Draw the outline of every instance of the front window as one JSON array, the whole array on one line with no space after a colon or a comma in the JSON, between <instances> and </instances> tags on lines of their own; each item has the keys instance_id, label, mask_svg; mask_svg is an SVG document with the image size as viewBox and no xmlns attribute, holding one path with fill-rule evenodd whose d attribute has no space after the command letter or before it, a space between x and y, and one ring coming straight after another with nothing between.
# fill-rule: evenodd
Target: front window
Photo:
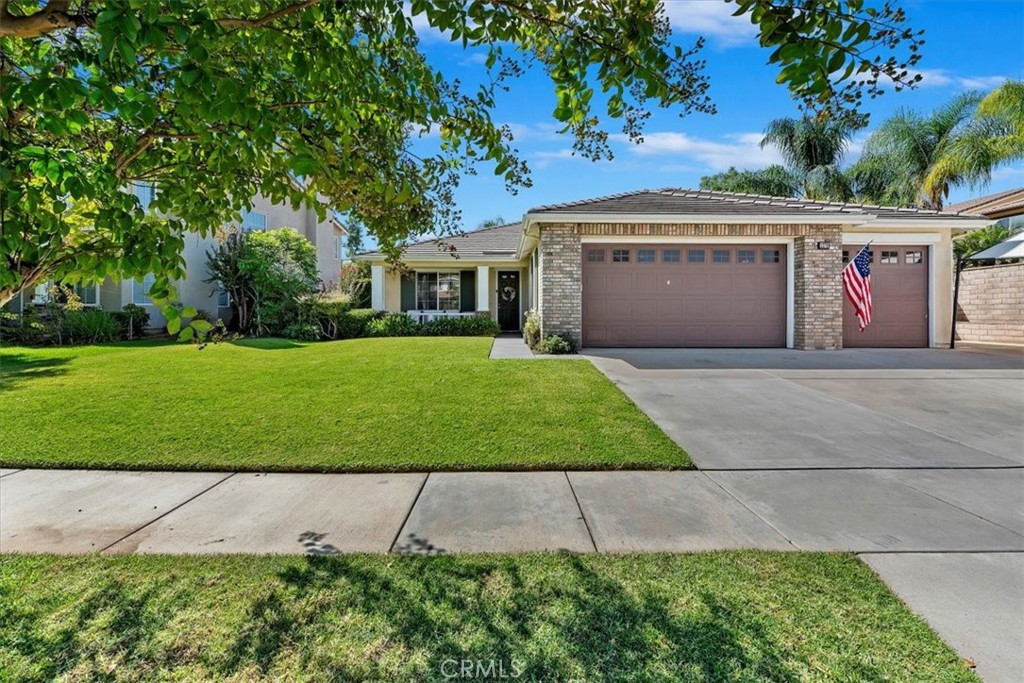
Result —
<instances>
[{"instance_id":1,"label":"front window","mask_svg":"<svg viewBox=\"0 0 1024 683\"><path fill-rule=\"evenodd\" d=\"M241 229L246 232L253 231L265 231L267 228L267 215L263 213L247 210L242 213Z\"/></svg>"},{"instance_id":2,"label":"front window","mask_svg":"<svg viewBox=\"0 0 1024 683\"><path fill-rule=\"evenodd\" d=\"M150 290L155 282L155 276L152 274L147 274L141 281L137 279L133 281L132 302L137 305L151 305L152 301L149 295Z\"/></svg>"},{"instance_id":3,"label":"front window","mask_svg":"<svg viewBox=\"0 0 1024 683\"><path fill-rule=\"evenodd\" d=\"M460 274L456 272L418 272L416 278L416 293L417 309L424 310L459 311L461 306L460 291Z\"/></svg>"}]
</instances>

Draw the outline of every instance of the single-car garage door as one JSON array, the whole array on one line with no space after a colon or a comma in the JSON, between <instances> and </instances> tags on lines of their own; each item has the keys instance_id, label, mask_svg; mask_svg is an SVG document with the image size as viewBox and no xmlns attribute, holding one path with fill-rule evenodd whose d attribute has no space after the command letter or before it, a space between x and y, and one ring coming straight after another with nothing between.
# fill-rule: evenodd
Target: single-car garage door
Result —
<instances>
[{"instance_id":1,"label":"single-car garage door","mask_svg":"<svg viewBox=\"0 0 1024 683\"><path fill-rule=\"evenodd\" d=\"M843 343L845 347L927 347L929 342L928 327L928 247L920 245L907 246L873 245L871 251L872 321L862 333L851 304L844 295L843 330ZM844 265L859 252L863 245L843 245Z\"/></svg>"},{"instance_id":2,"label":"single-car garage door","mask_svg":"<svg viewBox=\"0 0 1024 683\"><path fill-rule=\"evenodd\" d=\"M582 249L583 267L583 345L595 347L780 347L786 344L786 245L686 244L585 244Z\"/></svg>"}]
</instances>

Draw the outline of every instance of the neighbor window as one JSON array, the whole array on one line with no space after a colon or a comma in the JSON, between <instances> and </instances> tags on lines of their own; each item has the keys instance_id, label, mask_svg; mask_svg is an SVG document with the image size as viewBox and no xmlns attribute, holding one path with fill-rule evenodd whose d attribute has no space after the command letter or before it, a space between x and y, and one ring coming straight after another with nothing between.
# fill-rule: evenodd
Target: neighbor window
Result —
<instances>
[{"instance_id":1,"label":"neighbor window","mask_svg":"<svg viewBox=\"0 0 1024 683\"><path fill-rule=\"evenodd\" d=\"M751 264L756 262L756 255L754 250L747 250L741 249L737 251L737 262L743 264Z\"/></svg>"},{"instance_id":2,"label":"neighbor window","mask_svg":"<svg viewBox=\"0 0 1024 683\"><path fill-rule=\"evenodd\" d=\"M334 247L335 253L334 255L336 260L340 261L344 260L345 249L344 236L342 235L336 235L334 239Z\"/></svg>"},{"instance_id":3,"label":"neighbor window","mask_svg":"<svg viewBox=\"0 0 1024 683\"><path fill-rule=\"evenodd\" d=\"M638 249L637 254L637 261L640 263L654 263L656 259L656 253L654 249Z\"/></svg>"},{"instance_id":4,"label":"neighbor window","mask_svg":"<svg viewBox=\"0 0 1024 683\"><path fill-rule=\"evenodd\" d=\"M224 308L230 307L231 303L229 292L222 284L218 283L217 298L217 307Z\"/></svg>"},{"instance_id":5,"label":"neighbor window","mask_svg":"<svg viewBox=\"0 0 1024 683\"><path fill-rule=\"evenodd\" d=\"M705 263L705 250L702 249L698 250L693 249L689 249L687 252L687 261L690 263Z\"/></svg>"},{"instance_id":6,"label":"neighbor window","mask_svg":"<svg viewBox=\"0 0 1024 683\"><path fill-rule=\"evenodd\" d=\"M923 255L922 251L907 251L905 254L905 263L910 264L919 264L923 262Z\"/></svg>"},{"instance_id":7,"label":"neighbor window","mask_svg":"<svg viewBox=\"0 0 1024 683\"><path fill-rule=\"evenodd\" d=\"M897 251L889 251L883 250L881 254L881 264L899 264L899 255Z\"/></svg>"},{"instance_id":8,"label":"neighbor window","mask_svg":"<svg viewBox=\"0 0 1024 683\"><path fill-rule=\"evenodd\" d=\"M680 260L680 249L665 249L662 253L662 261L665 263L678 263Z\"/></svg>"},{"instance_id":9,"label":"neighbor window","mask_svg":"<svg viewBox=\"0 0 1024 683\"><path fill-rule=\"evenodd\" d=\"M417 308L421 310L432 310L455 311L460 310L460 272L419 272L416 276L416 294Z\"/></svg>"},{"instance_id":10,"label":"neighbor window","mask_svg":"<svg viewBox=\"0 0 1024 683\"><path fill-rule=\"evenodd\" d=\"M762 263L776 263L780 262L780 250L762 250Z\"/></svg>"},{"instance_id":11,"label":"neighbor window","mask_svg":"<svg viewBox=\"0 0 1024 683\"><path fill-rule=\"evenodd\" d=\"M155 188L153 184L149 183L134 183L132 187L132 192L138 199L144 211L147 210L152 202L155 198Z\"/></svg>"},{"instance_id":12,"label":"neighbor window","mask_svg":"<svg viewBox=\"0 0 1024 683\"><path fill-rule=\"evenodd\" d=\"M727 250L713 250L713 263L730 263L730 252Z\"/></svg>"},{"instance_id":13,"label":"neighbor window","mask_svg":"<svg viewBox=\"0 0 1024 683\"><path fill-rule=\"evenodd\" d=\"M626 249L613 249L612 252L612 262L630 262L630 250Z\"/></svg>"},{"instance_id":14,"label":"neighbor window","mask_svg":"<svg viewBox=\"0 0 1024 683\"><path fill-rule=\"evenodd\" d=\"M842 261L845 265L849 262L850 258L850 254L848 250L843 250L842 253Z\"/></svg>"},{"instance_id":15,"label":"neighbor window","mask_svg":"<svg viewBox=\"0 0 1024 683\"><path fill-rule=\"evenodd\" d=\"M241 229L246 232L253 231L265 231L267 228L267 215L263 213L248 210L242 212Z\"/></svg>"},{"instance_id":16,"label":"neighbor window","mask_svg":"<svg viewBox=\"0 0 1024 683\"><path fill-rule=\"evenodd\" d=\"M75 293L79 298L84 307L93 307L97 306L99 302L98 291L98 285L86 285L78 284L73 287Z\"/></svg>"},{"instance_id":17,"label":"neighbor window","mask_svg":"<svg viewBox=\"0 0 1024 683\"><path fill-rule=\"evenodd\" d=\"M588 262L604 262L605 258L605 253L604 249L589 249L587 253L587 258Z\"/></svg>"},{"instance_id":18,"label":"neighbor window","mask_svg":"<svg viewBox=\"0 0 1024 683\"><path fill-rule=\"evenodd\" d=\"M149 295L150 290L155 282L155 276L152 274L148 274L140 281L136 279L132 281L132 302L137 305L151 305L152 301Z\"/></svg>"}]
</instances>

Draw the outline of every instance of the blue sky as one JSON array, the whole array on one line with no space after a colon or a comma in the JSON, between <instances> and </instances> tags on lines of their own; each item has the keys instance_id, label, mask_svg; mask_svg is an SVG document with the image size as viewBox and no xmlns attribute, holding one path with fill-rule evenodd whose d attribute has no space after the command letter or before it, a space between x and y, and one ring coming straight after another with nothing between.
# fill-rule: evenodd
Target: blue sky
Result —
<instances>
[{"instance_id":1,"label":"blue sky","mask_svg":"<svg viewBox=\"0 0 1024 683\"><path fill-rule=\"evenodd\" d=\"M554 106L553 90L542 71L527 73L500 96L493 118L512 127L519 151L530 167L533 186L513 196L506 191L502 180L483 168L479 176L464 178L456 196L466 230L483 220L500 215L510 221L519 219L526 210L534 206L646 188L697 187L701 176L733 167L755 169L779 161L775 150L760 150L757 144L766 121L799 113L785 88L775 84L776 70L765 65L768 52L758 47L748 18L731 18L732 6L717 0L666 0L676 41L688 46L698 34L708 38L703 52L711 85L710 94L719 111L716 115L692 114L682 119L670 111L657 110L646 126L645 144L639 146L627 141L613 141L614 160L597 163L571 155L572 139L556 134L558 127L550 114ZM892 92L866 103L863 109L871 115L871 128L900 107L928 111L967 88L989 89L1007 77L1024 78L1024 0L903 0L912 26L926 30L923 57L917 68L924 79L915 91ZM415 21L427 58L448 77L472 84L486 74L482 60ZM1024 164L999 169L988 188L958 188L950 198L951 202L1024 184ZM866 133L860 133L846 158L854 159ZM619 123L601 118L610 134L622 132Z\"/></svg>"}]
</instances>

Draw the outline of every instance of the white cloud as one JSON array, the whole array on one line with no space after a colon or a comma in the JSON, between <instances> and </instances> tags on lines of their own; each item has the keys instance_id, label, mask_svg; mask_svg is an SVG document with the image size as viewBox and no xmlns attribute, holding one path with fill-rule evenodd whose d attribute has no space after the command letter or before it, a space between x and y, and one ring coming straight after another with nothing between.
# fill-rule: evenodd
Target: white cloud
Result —
<instances>
[{"instance_id":1,"label":"white cloud","mask_svg":"<svg viewBox=\"0 0 1024 683\"><path fill-rule=\"evenodd\" d=\"M449 35L431 26L425 13L413 15L410 1L403 4L404 15L411 18L413 27L417 35L422 42L445 41L449 41Z\"/></svg>"},{"instance_id":2,"label":"white cloud","mask_svg":"<svg viewBox=\"0 0 1024 683\"><path fill-rule=\"evenodd\" d=\"M737 9L736 5L720 0L662 0L667 15L675 32L697 34L714 39L718 45L729 47L751 42L757 36L757 29L750 21L749 16L743 15L737 17L731 16Z\"/></svg>"},{"instance_id":3,"label":"white cloud","mask_svg":"<svg viewBox=\"0 0 1024 683\"><path fill-rule=\"evenodd\" d=\"M917 84L920 88L943 87L951 87L963 90L989 90L997 87L1007 80L1007 76L1000 75L980 76L961 76L951 73L946 69L923 69L908 71L907 82L919 74L922 80ZM879 84L885 86L893 86L893 80L883 74L879 80Z\"/></svg>"},{"instance_id":4,"label":"white cloud","mask_svg":"<svg viewBox=\"0 0 1024 683\"><path fill-rule=\"evenodd\" d=\"M630 147L632 153L642 156L664 156L669 155L697 160L709 169L717 171L725 170L732 166L742 169L759 169L774 164L782 164L782 157L774 146L760 147L761 133L746 132L726 135L723 141L709 140L675 132L644 133L644 143ZM623 135L613 135L613 139L619 142L627 142L628 138Z\"/></svg>"}]
</instances>

